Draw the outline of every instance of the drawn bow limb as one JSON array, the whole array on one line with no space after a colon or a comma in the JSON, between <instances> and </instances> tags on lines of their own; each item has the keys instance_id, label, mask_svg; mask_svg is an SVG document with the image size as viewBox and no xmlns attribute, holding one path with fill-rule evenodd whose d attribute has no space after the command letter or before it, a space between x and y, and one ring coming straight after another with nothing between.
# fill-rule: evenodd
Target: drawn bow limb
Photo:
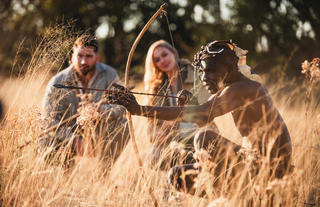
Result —
<instances>
[{"instance_id":1,"label":"drawn bow limb","mask_svg":"<svg viewBox=\"0 0 320 207\"><path fill-rule=\"evenodd\" d=\"M163 4L162 4L155 14L152 16L143 28L135 40L130 50L127 61L126 65L125 76L125 87L128 87L129 85L129 75L131 63L132 58L136 48L139 42L144 34L148 29L150 26L155 20L158 16L164 12L165 12L165 7L168 5L165 3Z\"/></svg>"},{"instance_id":2,"label":"drawn bow limb","mask_svg":"<svg viewBox=\"0 0 320 207\"><path fill-rule=\"evenodd\" d=\"M129 76L131 61L136 48L139 42L144 34L159 15L165 11L166 4L162 4L155 14L153 15L143 28L135 40L130 50L127 61L126 65L125 78L125 87L128 88L129 86ZM127 115L129 127L130 136L132 141L133 147L138 160L139 166L142 167L143 163L141 157L140 157L138 148L136 143L134 131L133 127L132 118L130 112L127 111ZM150 187L149 187L148 191L150 196L151 196L153 203L155 207L158 207L158 203Z\"/></svg>"},{"instance_id":3,"label":"drawn bow limb","mask_svg":"<svg viewBox=\"0 0 320 207\"><path fill-rule=\"evenodd\" d=\"M128 88L129 86L129 77L131 61L136 48L139 42L144 34L148 29L150 26L161 13L165 12L165 10L166 4L162 4L155 14L152 16L143 28L135 40L130 50L127 61L126 65L125 76L125 87ZM139 164L139 166L143 166L142 160L139 154L139 153L135 138L133 126L131 114L128 112L127 111L127 115L129 127L130 136L133 144L134 150L137 156Z\"/></svg>"}]
</instances>

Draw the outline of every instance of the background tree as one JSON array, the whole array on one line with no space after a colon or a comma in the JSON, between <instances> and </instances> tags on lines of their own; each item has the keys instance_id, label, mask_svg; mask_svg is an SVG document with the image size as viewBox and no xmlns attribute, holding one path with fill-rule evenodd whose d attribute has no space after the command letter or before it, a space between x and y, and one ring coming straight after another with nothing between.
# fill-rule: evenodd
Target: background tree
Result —
<instances>
[{"instance_id":1,"label":"background tree","mask_svg":"<svg viewBox=\"0 0 320 207\"><path fill-rule=\"evenodd\" d=\"M195 51L199 49L201 45L216 39L231 39L243 48L249 50L248 60L257 72L265 72L271 70L279 70L289 75L295 75L299 74L301 62L305 59L310 60L314 57L319 56L319 47L320 13L320 7L317 0L311 0L307 2L300 0L266 0L262 1L246 0L223 1L219 0L169 0L167 10L169 21L169 27L172 32L175 45L182 57L192 58ZM74 31L97 33L101 47L100 53L103 61L116 67L119 71L123 71L129 50L135 38L145 24L163 2L158 0L129 0L125 1L83 0L2 0L0 7L0 35L2 42L0 46L0 63L2 72L11 71L14 61L26 61L32 54L32 49L35 45L39 34L47 27L58 24L70 26L70 34ZM161 38L170 42L168 26L165 18L159 18L144 36L135 53L133 60L134 72L142 73L145 55L149 46L152 42ZM228 2L228 15L224 15L226 11L224 4ZM18 51L21 58L15 58Z\"/></svg>"},{"instance_id":2,"label":"background tree","mask_svg":"<svg viewBox=\"0 0 320 207\"><path fill-rule=\"evenodd\" d=\"M238 39L239 44L250 51L251 63L257 66L257 70L261 72L268 71L277 64L287 75L296 75L300 74L300 65L303 60L312 58L320 55L318 48L319 46L319 31L320 27L319 20L320 20L319 13L320 5L318 1L312 0L307 2L300 0L290 0L292 1L282 0L256 1L251 0L236 0L230 6L232 13L231 19L232 25L231 30L233 39Z\"/></svg>"}]
</instances>

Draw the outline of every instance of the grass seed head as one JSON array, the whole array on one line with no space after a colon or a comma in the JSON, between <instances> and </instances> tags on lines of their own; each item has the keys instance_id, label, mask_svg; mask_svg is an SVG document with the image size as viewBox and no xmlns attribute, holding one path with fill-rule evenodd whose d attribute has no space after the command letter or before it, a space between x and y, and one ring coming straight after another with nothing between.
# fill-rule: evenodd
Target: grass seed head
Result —
<instances>
[{"instance_id":1,"label":"grass seed head","mask_svg":"<svg viewBox=\"0 0 320 207\"><path fill-rule=\"evenodd\" d=\"M320 58L315 58L310 62L306 60L301 64L301 69L302 67L301 73L306 75L306 78L313 83L316 83L320 81Z\"/></svg>"}]
</instances>

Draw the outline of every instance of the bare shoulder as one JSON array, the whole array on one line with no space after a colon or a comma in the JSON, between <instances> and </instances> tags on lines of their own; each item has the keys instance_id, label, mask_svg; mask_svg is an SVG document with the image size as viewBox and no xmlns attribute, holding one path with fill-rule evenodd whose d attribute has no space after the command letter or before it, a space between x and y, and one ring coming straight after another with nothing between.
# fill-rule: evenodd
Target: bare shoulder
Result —
<instances>
[{"instance_id":1,"label":"bare shoulder","mask_svg":"<svg viewBox=\"0 0 320 207\"><path fill-rule=\"evenodd\" d=\"M230 85L223 89L220 96L227 95L235 98L240 97L245 98L249 98L254 97L261 96L265 95L266 91L264 87L259 83L255 81L250 80L245 79L247 80L242 80L234 83Z\"/></svg>"},{"instance_id":2,"label":"bare shoulder","mask_svg":"<svg viewBox=\"0 0 320 207\"><path fill-rule=\"evenodd\" d=\"M217 116L224 114L231 111L252 101L258 100L262 100L261 98L268 96L266 89L259 83L254 81L248 80L245 79L231 84L226 87L221 91L211 96L208 101L201 105L199 109L207 110L207 109L212 107L212 103L216 111L214 115Z\"/></svg>"}]
</instances>

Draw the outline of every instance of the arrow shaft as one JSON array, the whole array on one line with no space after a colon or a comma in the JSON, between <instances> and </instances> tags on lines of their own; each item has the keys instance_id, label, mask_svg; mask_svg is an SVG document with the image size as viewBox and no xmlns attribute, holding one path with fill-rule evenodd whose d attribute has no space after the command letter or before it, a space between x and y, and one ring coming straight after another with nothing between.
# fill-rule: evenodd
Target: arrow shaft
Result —
<instances>
[{"instance_id":1,"label":"arrow shaft","mask_svg":"<svg viewBox=\"0 0 320 207\"><path fill-rule=\"evenodd\" d=\"M101 91L109 93L126 93L124 92L123 92L115 90L102 89L94 88L90 88L74 86L68 86L60 84L58 85L53 85L58 88L73 89L87 90L96 91ZM169 95L154 94L141 92L134 92L130 91L130 93L140 95L159 96L162 97L181 98L180 97Z\"/></svg>"}]
</instances>

